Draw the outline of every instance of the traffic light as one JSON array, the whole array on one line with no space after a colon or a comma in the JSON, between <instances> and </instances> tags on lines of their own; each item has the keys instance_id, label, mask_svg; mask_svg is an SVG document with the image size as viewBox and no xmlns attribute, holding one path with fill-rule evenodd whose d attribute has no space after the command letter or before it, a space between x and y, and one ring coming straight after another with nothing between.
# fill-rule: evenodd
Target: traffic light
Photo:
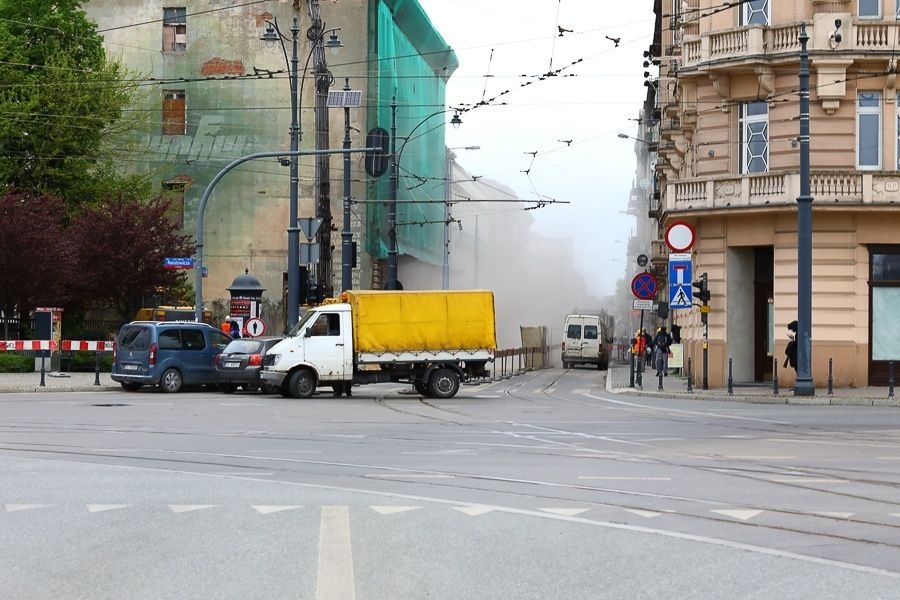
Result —
<instances>
[{"instance_id":1,"label":"traffic light","mask_svg":"<svg viewBox=\"0 0 900 600\"><path fill-rule=\"evenodd\" d=\"M699 280L692 282L692 286L697 290L693 293L696 298L704 303L708 303L711 296L708 286L708 282L707 273L703 272Z\"/></svg>"},{"instance_id":2,"label":"traffic light","mask_svg":"<svg viewBox=\"0 0 900 600\"><path fill-rule=\"evenodd\" d=\"M376 127L369 131L366 138L366 148L377 148L366 152L364 164L366 172L372 177L376 178L381 176L387 171L390 154L389 153L389 146L390 138L388 133L384 128Z\"/></svg>"}]
</instances>

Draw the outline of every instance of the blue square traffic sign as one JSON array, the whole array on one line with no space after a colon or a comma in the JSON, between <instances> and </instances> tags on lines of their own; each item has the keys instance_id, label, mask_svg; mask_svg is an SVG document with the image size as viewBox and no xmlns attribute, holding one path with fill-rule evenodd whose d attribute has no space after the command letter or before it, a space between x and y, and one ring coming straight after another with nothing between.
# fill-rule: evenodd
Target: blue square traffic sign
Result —
<instances>
[{"instance_id":1,"label":"blue square traffic sign","mask_svg":"<svg viewBox=\"0 0 900 600\"><path fill-rule=\"evenodd\" d=\"M668 267L669 295L669 307L672 309L678 309L691 308L693 304L692 273L692 265L690 260L670 260Z\"/></svg>"}]
</instances>

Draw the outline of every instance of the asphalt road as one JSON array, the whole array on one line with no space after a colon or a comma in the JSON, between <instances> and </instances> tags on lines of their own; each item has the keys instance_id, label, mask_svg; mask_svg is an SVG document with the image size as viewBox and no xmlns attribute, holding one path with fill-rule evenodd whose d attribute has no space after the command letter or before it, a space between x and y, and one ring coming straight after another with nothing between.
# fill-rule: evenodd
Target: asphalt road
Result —
<instances>
[{"instance_id":1,"label":"asphalt road","mask_svg":"<svg viewBox=\"0 0 900 600\"><path fill-rule=\"evenodd\" d=\"M252 394L109 392L1 394L0 402L0 599L76 598L543 599L650 598L900 598L900 408L774 405L632 397L606 393L602 372L547 370L483 386L464 386L456 399L424 401L395 385L356 387L352 399L319 395L307 401Z\"/></svg>"}]
</instances>

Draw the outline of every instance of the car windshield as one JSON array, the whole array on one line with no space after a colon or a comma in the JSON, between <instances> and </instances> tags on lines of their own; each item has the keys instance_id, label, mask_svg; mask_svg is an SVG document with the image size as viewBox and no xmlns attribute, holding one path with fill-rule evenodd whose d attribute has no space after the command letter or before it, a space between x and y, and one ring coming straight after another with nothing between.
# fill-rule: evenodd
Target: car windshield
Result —
<instances>
[{"instance_id":1,"label":"car windshield","mask_svg":"<svg viewBox=\"0 0 900 600\"><path fill-rule=\"evenodd\" d=\"M226 346L223 352L226 354L252 354L259 353L262 351L264 343L261 341L250 339L239 339L231 342Z\"/></svg>"},{"instance_id":2,"label":"car windshield","mask_svg":"<svg viewBox=\"0 0 900 600\"><path fill-rule=\"evenodd\" d=\"M291 337L296 337L308 321L318 314L316 311L309 311L303 315L295 326L289 331L288 335Z\"/></svg>"}]
</instances>

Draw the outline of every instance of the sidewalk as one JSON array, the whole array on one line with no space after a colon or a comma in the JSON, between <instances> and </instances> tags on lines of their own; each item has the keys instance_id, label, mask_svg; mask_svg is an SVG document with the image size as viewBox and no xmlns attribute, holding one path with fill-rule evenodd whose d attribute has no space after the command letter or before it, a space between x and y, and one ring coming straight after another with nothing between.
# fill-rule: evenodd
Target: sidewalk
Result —
<instances>
[{"instance_id":1,"label":"sidewalk","mask_svg":"<svg viewBox=\"0 0 900 600\"><path fill-rule=\"evenodd\" d=\"M832 396L828 396L826 387L816 388L814 396L795 396L791 388L779 387L778 396L774 394L772 383L760 384L733 384L731 396L725 388L702 390L696 385L691 393L687 391L687 378L671 374L663 378L663 391L658 390L659 381L652 368L643 373L642 390L630 387L629 365L615 364L609 367L606 380L607 391L614 393L627 393L632 395L699 399L753 403L810 405L900 406L900 389L896 390L894 398L888 398L888 387L834 388Z\"/></svg>"},{"instance_id":2,"label":"sidewalk","mask_svg":"<svg viewBox=\"0 0 900 600\"><path fill-rule=\"evenodd\" d=\"M103 372L99 374L100 385L94 385L97 376L93 372L87 373L83 372L52 374L46 371L44 379L45 386L40 387L41 375L39 371L31 373L0 373L0 393L31 392L57 392L122 390L118 383L112 381L108 372Z\"/></svg>"}]
</instances>

